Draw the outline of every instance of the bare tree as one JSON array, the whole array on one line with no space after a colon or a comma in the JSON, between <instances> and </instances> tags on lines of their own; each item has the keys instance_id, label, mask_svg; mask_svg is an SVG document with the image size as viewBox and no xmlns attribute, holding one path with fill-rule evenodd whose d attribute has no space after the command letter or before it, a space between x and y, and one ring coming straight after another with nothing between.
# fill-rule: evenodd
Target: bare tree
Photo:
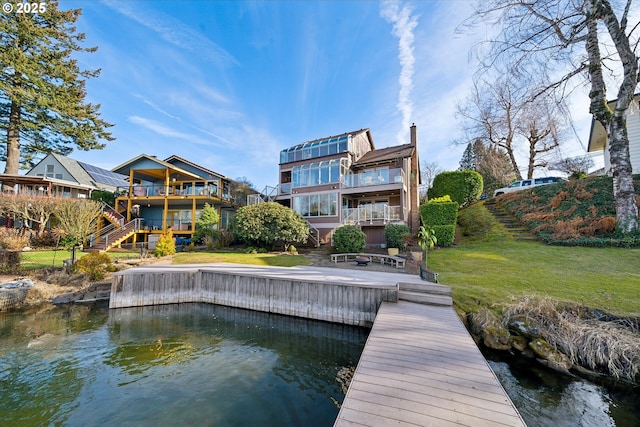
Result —
<instances>
[{"instance_id":1,"label":"bare tree","mask_svg":"<svg viewBox=\"0 0 640 427\"><path fill-rule=\"evenodd\" d=\"M469 22L478 23L490 23L501 28L500 35L491 41L491 53L483 58L484 65L490 67L508 64L510 74L528 79L532 82L550 82L544 89L564 96L579 85L571 83L576 76L582 77L582 82L588 81L590 102L589 112L607 129L609 150L613 175L613 190L616 207L617 227L624 232L633 232L640 229L637 203L633 186L626 119L626 115L639 81L638 68L640 59L636 53L638 22L629 22L633 0L614 2L607 0L491 0L478 3L477 12ZM609 72L608 78L617 84L616 102L613 110L609 109L604 71Z\"/></svg>"},{"instance_id":2,"label":"bare tree","mask_svg":"<svg viewBox=\"0 0 640 427\"><path fill-rule=\"evenodd\" d=\"M4 206L2 210L12 213L22 220L24 225L28 225L28 222L37 223L37 228L36 230L39 234L44 229L53 214L56 203L58 199L50 197L35 197L28 195L18 194L20 195L2 195L0 205Z\"/></svg>"},{"instance_id":3,"label":"bare tree","mask_svg":"<svg viewBox=\"0 0 640 427\"><path fill-rule=\"evenodd\" d=\"M565 158L552 163L549 166L550 169L561 171L568 174L570 178L575 179L586 177L590 168L594 166L594 161L590 157L582 156L583 157Z\"/></svg>"},{"instance_id":4,"label":"bare tree","mask_svg":"<svg viewBox=\"0 0 640 427\"><path fill-rule=\"evenodd\" d=\"M473 93L464 104L458 107L458 115L464 119L463 125L467 138L464 142L480 139L505 152L509 159L516 179L522 179L521 169L518 163L517 154L520 150L526 153L527 165L527 178L532 178L535 169L547 166L543 155L559 147L561 134L566 126L567 118L562 109L562 103L547 96L533 96L530 88L514 79L501 76L492 81L478 79L475 84Z\"/></svg>"},{"instance_id":5,"label":"bare tree","mask_svg":"<svg viewBox=\"0 0 640 427\"><path fill-rule=\"evenodd\" d=\"M102 206L100 202L91 200L73 199L58 199L55 207L54 214L58 222L58 225L55 230L56 234L62 237L67 237L79 244L86 244L87 236L96 229L97 225L98 219L102 211Z\"/></svg>"},{"instance_id":6,"label":"bare tree","mask_svg":"<svg viewBox=\"0 0 640 427\"><path fill-rule=\"evenodd\" d=\"M427 199L427 194L428 190L432 187L435 176L442 172L438 162L436 161L429 162L423 161L420 168L422 183L420 190L420 196L419 196L421 204L426 203Z\"/></svg>"}]
</instances>

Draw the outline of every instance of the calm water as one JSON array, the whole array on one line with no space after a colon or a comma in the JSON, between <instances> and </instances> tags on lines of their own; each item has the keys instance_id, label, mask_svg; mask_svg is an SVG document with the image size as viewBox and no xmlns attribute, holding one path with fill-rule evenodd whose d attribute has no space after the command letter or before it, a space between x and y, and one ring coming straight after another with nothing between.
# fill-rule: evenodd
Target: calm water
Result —
<instances>
[{"instance_id":1,"label":"calm water","mask_svg":"<svg viewBox=\"0 0 640 427\"><path fill-rule=\"evenodd\" d=\"M337 404L345 398L336 377L342 367L356 366L369 330L358 328L204 304L184 304L130 309L109 310L104 306L74 306L60 307L44 312L0 314L0 425L21 426L57 425L80 426L96 425L141 426L185 425L200 426L332 426L339 410Z\"/></svg>"},{"instance_id":2,"label":"calm water","mask_svg":"<svg viewBox=\"0 0 640 427\"><path fill-rule=\"evenodd\" d=\"M624 384L612 384L600 385L577 378L573 378L542 367L535 362L513 358L505 358L503 354L489 353L485 355L498 378L529 427L606 427L610 426L623 427L640 427L640 390Z\"/></svg>"},{"instance_id":3,"label":"calm water","mask_svg":"<svg viewBox=\"0 0 640 427\"><path fill-rule=\"evenodd\" d=\"M0 426L35 426L54 425L77 426L107 425L130 426L332 426L338 411L337 404L345 398L335 377L341 368L356 366L369 330L358 328L205 304L184 304L130 309L108 310L105 305L83 306L76 305L22 313L0 313ZM491 366L530 427L595 426L640 426L640 392L625 386L605 387L551 372L532 363L503 359L488 353Z\"/></svg>"}]
</instances>

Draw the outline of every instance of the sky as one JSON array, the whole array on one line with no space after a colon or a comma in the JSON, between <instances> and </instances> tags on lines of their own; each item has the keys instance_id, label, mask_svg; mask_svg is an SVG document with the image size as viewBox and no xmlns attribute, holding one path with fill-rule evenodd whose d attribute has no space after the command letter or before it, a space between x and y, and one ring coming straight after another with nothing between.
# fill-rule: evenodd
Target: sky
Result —
<instances>
[{"instance_id":1,"label":"sky","mask_svg":"<svg viewBox=\"0 0 640 427\"><path fill-rule=\"evenodd\" d=\"M60 9L83 8L76 29L87 34L85 46L98 46L98 51L77 56L83 69L101 69L100 77L87 81L87 101L101 105L101 118L115 125L110 130L117 139L99 151L74 151L69 157L109 169L143 153L163 159L175 154L233 179L244 177L258 190L278 184L279 151L298 143L366 128L371 129L376 148L408 143L411 123L417 125L420 162L437 162L441 170L456 170L465 147L451 144L461 136L455 107L469 94L473 69L469 48L486 36L483 29L462 33L456 30L473 9L471 0L376 1L370 0L342 1L317 0L257 1L158 0L154 1L60 0ZM566 156L583 155L588 140L590 121L587 111L576 118L577 139L562 152Z\"/></svg>"}]
</instances>

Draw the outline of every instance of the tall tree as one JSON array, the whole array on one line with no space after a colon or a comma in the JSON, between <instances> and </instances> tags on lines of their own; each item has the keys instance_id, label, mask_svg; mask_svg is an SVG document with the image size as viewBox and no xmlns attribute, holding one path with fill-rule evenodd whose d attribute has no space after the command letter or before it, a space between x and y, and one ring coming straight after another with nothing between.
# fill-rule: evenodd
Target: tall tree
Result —
<instances>
[{"instance_id":1,"label":"tall tree","mask_svg":"<svg viewBox=\"0 0 640 427\"><path fill-rule=\"evenodd\" d=\"M17 174L20 166L29 167L40 155L52 152L67 154L75 147L84 150L104 148L103 140L110 141L114 139L107 129L112 125L101 119L98 105L86 102L85 83L87 79L98 76L99 70L81 70L74 55L81 52L95 52L97 47L85 48L80 44L85 38L85 34L76 32L75 23L81 13L80 9L59 11L57 1L47 1L37 13L0 13L0 127L4 132L4 138L0 142L3 149L0 154L5 162L5 173ZM15 5L19 0L10 0L7 4Z\"/></svg>"},{"instance_id":2,"label":"tall tree","mask_svg":"<svg viewBox=\"0 0 640 427\"><path fill-rule=\"evenodd\" d=\"M533 96L536 88L529 87L514 76L506 77L503 73L495 72L501 76L493 80L478 77L471 95L466 102L458 107L458 116L464 120L462 126L467 136L466 142L470 143L477 139L485 141L504 152L508 156L517 179L522 179L521 170L526 170L527 178L532 178L535 170L546 166L545 155L558 147L561 134L566 125L566 116L563 111L562 102L547 96ZM520 168L518 161L518 152L526 153L527 168Z\"/></svg>"},{"instance_id":3,"label":"tall tree","mask_svg":"<svg viewBox=\"0 0 640 427\"><path fill-rule=\"evenodd\" d=\"M492 40L492 49L489 55L483 55L486 59L485 64L510 64L509 72L536 81L541 77L550 83L545 89L563 94L579 85L569 85L577 75L588 81L590 104L589 111L607 130L616 210L617 228L623 232L632 232L640 230L636 198L633 185L626 120L627 110L631 104L640 79L638 72L640 58L636 52L637 44L638 14L634 13L633 0L614 2L607 0L577 0L569 2L565 0L493 0L479 2L476 13L471 21L478 23L490 22L502 28L499 36ZM617 86L616 101L613 111L609 106L604 74L605 69ZM637 21L629 22L630 17Z\"/></svg>"},{"instance_id":4,"label":"tall tree","mask_svg":"<svg viewBox=\"0 0 640 427\"><path fill-rule=\"evenodd\" d=\"M476 170L476 157L473 143L468 143L463 154L459 163L459 169L457 169L461 171L466 170Z\"/></svg>"}]
</instances>

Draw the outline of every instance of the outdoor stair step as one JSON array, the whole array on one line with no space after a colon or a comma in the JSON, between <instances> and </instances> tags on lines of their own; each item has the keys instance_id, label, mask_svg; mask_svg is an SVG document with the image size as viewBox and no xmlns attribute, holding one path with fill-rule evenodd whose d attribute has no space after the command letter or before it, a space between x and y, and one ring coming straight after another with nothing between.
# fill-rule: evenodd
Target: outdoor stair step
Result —
<instances>
[{"instance_id":1,"label":"outdoor stair step","mask_svg":"<svg viewBox=\"0 0 640 427\"><path fill-rule=\"evenodd\" d=\"M426 305L443 306L452 306L453 302L451 296L445 295L428 294L419 292L401 291L398 294L398 299L400 300L422 304Z\"/></svg>"},{"instance_id":2,"label":"outdoor stair step","mask_svg":"<svg viewBox=\"0 0 640 427\"><path fill-rule=\"evenodd\" d=\"M404 291L422 293L426 294L441 295L451 296L451 289L449 286L427 282L421 283L415 283L399 282L399 291Z\"/></svg>"}]
</instances>

